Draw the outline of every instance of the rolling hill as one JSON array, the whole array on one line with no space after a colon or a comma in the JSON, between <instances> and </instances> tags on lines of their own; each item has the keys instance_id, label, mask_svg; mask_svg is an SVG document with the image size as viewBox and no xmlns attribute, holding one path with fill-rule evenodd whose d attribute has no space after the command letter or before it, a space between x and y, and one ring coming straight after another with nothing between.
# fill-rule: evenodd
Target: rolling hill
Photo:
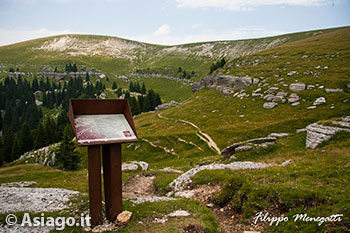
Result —
<instances>
[{"instance_id":1,"label":"rolling hill","mask_svg":"<svg viewBox=\"0 0 350 233\"><path fill-rule=\"evenodd\" d=\"M218 88L211 89L208 85L193 94L188 86L182 103L165 110L145 113L135 116L134 120L140 141L123 147L123 162L144 161L150 165L148 170L125 171L123 181L126 186L137 176L153 177L154 195L163 196L167 193L178 199L167 202L135 204L125 199L124 207L133 212L134 216L129 225L120 231L125 232L181 232L187 227L209 232L241 232L251 230L271 232L349 232L350 220L350 176L349 172L350 132L339 132L328 141L321 143L314 149L306 148L310 124L315 123L324 127L339 127L339 122L345 123L344 129L350 129L346 116L350 116L350 27L341 28L300 33L261 39L238 41L212 42L173 46L157 46L108 37L67 35L26 42L0 48L0 62L4 71L10 66L18 65L20 70L37 71L46 65L61 66L67 61L74 62L81 66L92 67L109 74L125 75L137 68L183 67L187 70L193 70L201 74L194 82L206 76L211 63L224 56L228 60L224 67L215 71L211 76L216 78L247 77L259 80L244 88L227 95ZM0 169L0 183L30 180L37 181L36 187L55 187L66 188L87 193L86 164L86 148L78 148L84 159L80 170L75 172L59 171L53 168L34 165L34 158L25 157ZM169 184L180 176L176 171L185 172L205 166L221 166L248 161L274 165L256 170L204 169L194 175L188 188L181 191L196 192L193 198L181 198ZM340 222L325 222L319 225L317 221L293 221L294 214L304 214L316 217L327 217L333 214L343 214ZM143 78L139 80L153 80L146 85L159 90L176 92L177 88L183 85L169 87L169 82L180 83L161 78L153 79ZM254 223L254 217L261 211L272 216L287 216L290 220L277 225L266 222ZM177 209L188 210L192 215L182 220L174 218L161 224L154 221ZM219 151L238 143L240 147L232 156L224 157ZM83 196L71 207L85 211L87 207L87 197ZM271 137L276 139L262 143L256 142ZM321 96L326 100L320 104L314 104ZM274 103L273 108L265 108L265 103ZM303 87L298 91L292 87L296 84ZM0 221L4 222L5 214L0 214ZM277 166L288 160L285 166ZM73 230L81 231L80 227ZM69 209L64 214L69 215Z\"/></svg>"}]
</instances>

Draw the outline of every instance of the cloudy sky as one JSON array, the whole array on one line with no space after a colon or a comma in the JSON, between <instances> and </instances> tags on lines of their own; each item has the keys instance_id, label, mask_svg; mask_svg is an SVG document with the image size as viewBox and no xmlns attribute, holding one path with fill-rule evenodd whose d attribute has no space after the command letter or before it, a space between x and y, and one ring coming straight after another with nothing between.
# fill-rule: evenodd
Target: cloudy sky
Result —
<instances>
[{"instance_id":1,"label":"cloudy sky","mask_svg":"<svg viewBox=\"0 0 350 233\"><path fill-rule=\"evenodd\" d=\"M0 0L0 45L4 45L45 36L70 33L108 35L151 43L168 45L202 41L225 40L231 40L262 37L294 32L344 26L350 26L350 0Z\"/></svg>"}]
</instances>

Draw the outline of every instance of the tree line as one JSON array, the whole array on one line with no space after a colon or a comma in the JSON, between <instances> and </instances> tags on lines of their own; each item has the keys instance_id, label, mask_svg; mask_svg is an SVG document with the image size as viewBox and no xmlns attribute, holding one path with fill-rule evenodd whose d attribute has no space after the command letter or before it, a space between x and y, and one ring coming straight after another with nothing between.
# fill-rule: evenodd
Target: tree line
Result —
<instances>
[{"instance_id":1,"label":"tree line","mask_svg":"<svg viewBox=\"0 0 350 233\"><path fill-rule=\"evenodd\" d=\"M103 91L105 87L99 80L95 85L89 82L84 86L82 78L72 78L67 82L57 84L46 79L46 81L35 78L32 83L19 77L15 79L7 77L3 83L0 83L0 109L3 114L0 114L0 130L2 130L2 135L0 139L0 166L5 162L10 162L19 158L19 156L28 151L46 146L53 143L61 141L64 129L69 122L67 114L70 98L97 98ZM49 109L54 108L58 108L61 110L56 120L48 116L43 117L42 108L37 106L35 96L42 92L43 106Z\"/></svg>"},{"instance_id":2,"label":"tree line","mask_svg":"<svg viewBox=\"0 0 350 233\"><path fill-rule=\"evenodd\" d=\"M126 91L121 88L117 88L117 85L113 83L112 88L112 89L118 89L114 92L116 93L118 97L124 95L124 99L127 99L129 102L130 108L133 115L137 115L143 112L145 112L154 111L156 107L162 103L160 95L152 90L154 89L147 90L145 85L143 82L141 86L138 82L130 82L129 86L129 90ZM131 96L131 92L135 93L139 93L139 95L135 96Z\"/></svg>"}]
</instances>

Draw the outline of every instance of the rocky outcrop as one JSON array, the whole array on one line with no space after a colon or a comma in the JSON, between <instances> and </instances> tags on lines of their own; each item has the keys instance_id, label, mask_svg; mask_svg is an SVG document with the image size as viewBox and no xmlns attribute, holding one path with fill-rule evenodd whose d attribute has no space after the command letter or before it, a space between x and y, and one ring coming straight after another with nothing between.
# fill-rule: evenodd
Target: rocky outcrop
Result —
<instances>
[{"instance_id":1,"label":"rocky outcrop","mask_svg":"<svg viewBox=\"0 0 350 233\"><path fill-rule=\"evenodd\" d=\"M157 106L156 109L157 110L164 110L170 108L170 107L178 105L178 102L177 102L173 100L168 103L165 103Z\"/></svg>"},{"instance_id":2,"label":"rocky outcrop","mask_svg":"<svg viewBox=\"0 0 350 233\"><path fill-rule=\"evenodd\" d=\"M243 161L245 162L235 162L228 164L215 164L215 163L207 165L203 165L198 167L193 168L183 174L170 183L168 186L170 188L175 192L184 190L190 186L192 182L191 178L196 174L201 171L205 170L209 170L228 169L232 171L236 170L245 169L258 169L265 168L278 165L279 164L271 163L258 163L247 161ZM287 166L291 161L292 160L288 160L284 162L279 166Z\"/></svg>"},{"instance_id":3,"label":"rocky outcrop","mask_svg":"<svg viewBox=\"0 0 350 233\"><path fill-rule=\"evenodd\" d=\"M232 155L237 152L241 152L251 150L255 148L267 148L269 144L273 144L276 141L277 137L284 137L289 135L286 133L271 133L269 136L260 138L256 138L245 141L239 142L237 142L227 147L221 151L221 155L228 158Z\"/></svg>"},{"instance_id":4,"label":"rocky outcrop","mask_svg":"<svg viewBox=\"0 0 350 233\"><path fill-rule=\"evenodd\" d=\"M301 91L305 90L306 86L305 83L292 83L294 84L290 84L289 88L290 90L295 92L300 91Z\"/></svg>"},{"instance_id":5,"label":"rocky outcrop","mask_svg":"<svg viewBox=\"0 0 350 233\"><path fill-rule=\"evenodd\" d=\"M306 128L307 133L306 142L306 148L315 148L321 143L330 139L338 132L343 131L350 132L350 128L344 127L327 126L318 123L314 123L309 125ZM350 116L342 118L342 120L337 125L341 126L346 125L350 122ZM334 121L332 123L336 123L339 121Z\"/></svg>"},{"instance_id":6,"label":"rocky outcrop","mask_svg":"<svg viewBox=\"0 0 350 233\"><path fill-rule=\"evenodd\" d=\"M221 92L226 95L231 94L236 90L243 89L253 84L259 83L259 79L255 78L245 77L240 77L228 75L217 76L208 76L197 82L193 84L192 85L192 91L195 92L201 89L205 89L206 88L211 89L215 89Z\"/></svg>"}]
</instances>

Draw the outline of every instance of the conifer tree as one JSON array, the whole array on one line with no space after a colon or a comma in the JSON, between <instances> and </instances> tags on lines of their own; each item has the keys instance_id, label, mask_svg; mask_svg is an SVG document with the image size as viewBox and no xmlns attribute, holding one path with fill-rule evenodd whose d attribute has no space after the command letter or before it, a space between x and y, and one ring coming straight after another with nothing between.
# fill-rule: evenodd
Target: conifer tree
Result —
<instances>
[{"instance_id":1,"label":"conifer tree","mask_svg":"<svg viewBox=\"0 0 350 233\"><path fill-rule=\"evenodd\" d=\"M22 127L17 138L18 138L19 147L20 154L22 154L33 149L34 147L33 137L32 136L31 131L27 123L25 122L22 126Z\"/></svg>"},{"instance_id":2,"label":"conifer tree","mask_svg":"<svg viewBox=\"0 0 350 233\"><path fill-rule=\"evenodd\" d=\"M13 144L11 152L11 161L13 161L19 158L22 154L20 147L20 143L19 142L18 137L15 137L13 141Z\"/></svg>"},{"instance_id":3,"label":"conifer tree","mask_svg":"<svg viewBox=\"0 0 350 233\"><path fill-rule=\"evenodd\" d=\"M4 146L3 150L4 160L6 162L11 162L12 160L12 149L14 138L15 136L11 127L10 127L6 129L3 138L3 142Z\"/></svg>"},{"instance_id":4,"label":"conifer tree","mask_svg":"<svg viewBox=\"0 0 350 233\"><path fill-rule=\"evenodd\" d=\"M46 133L44 127L42 123L39 123L39 124L35 132L35 149L41 148L47 145L49 145L45 143L47 143L47 138Z\"/></svg>"},{"instance_id":5,"label":"conifer tree","mask_svg":"<svg viewBox=\"0 0 350 233\"><path fill-rule=\"evenodd\" d=\"M112 85L112 89L114 90L117 89L117 83L114 81Z\"/></svg>"},{"instance_id":6,"label":"conifer tree","mask_svg":"<svg viewBox=\"0 0 350 233\"><path fill-rule=\"evenodd\" d=\"M3 121L2 116L0 111L0 131L2 131L3 127Z\"/></svg>"},{"instance_id":7,"label":"conifer tree","mask_svg":"<svg viewBox=\"0 0 350 233\"><path fill-rule=\"evenodd\" d=\"M129 86L129 90L130 92L134 92L134 85L132 81L131 81Z\"/></svg>"},{"instance_id":8,"label":"conifer tree","mask_svg":"<svg viewBox=\"0 0 350 233\"><path fill-rule=\"evenodd\" d=\"M141 94L146 94L146 88L144 83L143 82L141 90Z\"/></svg>"},{"instance_id":9,"label":"conifer tree","mask_svg":"<svg viewBox=\"0 0 350 233\"><path fill-rule=\"evenodd\" d=\"M70 125L67 125L64 130L63 136L63 140L62 140L57 153L56 155L57 163L65 170L77 170L78 167L81 160L79 153L75 151L76 146L75 146L74 142L71 141L71 131Z\"/></svg>"},{"instance_id":10,"label":"conifer tree","mask_svg":"<svg viewBox=\"0 0 350 233\"><path fill-rule=\"evenodd\" d=\"M129 104L130 102L130 108L133 116L134 115L140 114L141 110L140 112L140 107L138 102L136 98L134 97L130 97Z\"/></svg>"}]
</instances>

